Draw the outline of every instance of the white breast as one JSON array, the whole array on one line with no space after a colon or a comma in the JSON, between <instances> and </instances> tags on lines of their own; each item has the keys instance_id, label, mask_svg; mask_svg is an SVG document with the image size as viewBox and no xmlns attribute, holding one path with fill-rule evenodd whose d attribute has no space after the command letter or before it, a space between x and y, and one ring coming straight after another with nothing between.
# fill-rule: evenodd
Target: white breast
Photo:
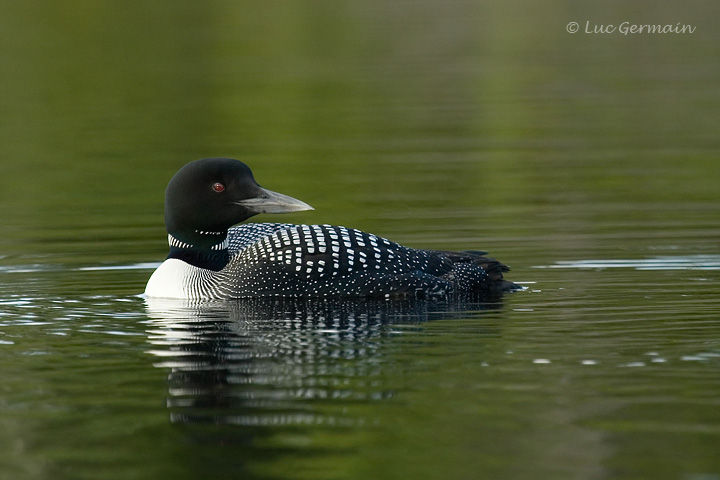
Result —
<instances>
[{"instance_id":1,"label":"white breast","mask_svg":"<svg viewBox=\"0 0 720 480\"><path fill-rule=\"evenodd\" d=\"M192 288L193 282L204 276L201 269L178 259L171 258L164 261L154 272L150 278L145 289L145 293L148 297L169 298L192 299L198 298L198 288Z\"/></svg>"}]
</instances>

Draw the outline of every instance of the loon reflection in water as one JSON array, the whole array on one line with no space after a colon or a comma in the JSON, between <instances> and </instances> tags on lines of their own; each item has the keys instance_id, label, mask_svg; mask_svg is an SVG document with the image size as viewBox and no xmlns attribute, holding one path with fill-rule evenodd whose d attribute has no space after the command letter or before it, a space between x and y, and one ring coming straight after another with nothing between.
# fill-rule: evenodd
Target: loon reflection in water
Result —
<instances>
[{"instance_id":1,"label":"loon reflection in water","mask_svg":"<svg viewBox=\"0 0 720 480\"><path fill-rule=\"evenodd\" d=\"M147 298L146 302L152 323L148 333L157 367L169 369L169 405L172 422L226 424L250 426L267 425L293 425L313 423L341 424L350 420L317 406L317 402L331 402L378 401L393 395L393 386L382 383L382 374L395 368L393 354L398 347L397 337L412 331L418 324L432 320L465 319L483 315L501 306L498 302L487 303L487 297L475 297L463 301L443 302L412 299L389 301L385 300L245 299L229 302L194 302ZM497 336L497 330L490 321L484 332L487 336Z\"/></svg>"}]
</instances>

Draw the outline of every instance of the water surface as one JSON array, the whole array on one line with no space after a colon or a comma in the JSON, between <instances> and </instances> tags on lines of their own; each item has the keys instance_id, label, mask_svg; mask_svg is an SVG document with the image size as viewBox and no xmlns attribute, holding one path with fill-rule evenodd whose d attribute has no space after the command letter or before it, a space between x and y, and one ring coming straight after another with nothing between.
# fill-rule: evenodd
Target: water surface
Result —
<instances>
[{"instance_id":1,"label":"water surface","mask_svg":"<svg viewBox=\"0 0 720 480\"><path fill-rule=\"evenodd\" d=\"M716 3L661 3L648 10L608 1L580 11L575 2L445 3L312 2L306 5L214 1L47 6L13 3L1 6L0 187L0 479L166 478L359 479L371 478L720 479L720 277L717 119L720 101ZM512 267L509 277L528 288L500 299L475 298L449 301L251 301L197 304L149 301L138 295L166 252L161 203L166 182L186 161L221 154L249 162L260 185L308 201L316 211L256 220L342 224L421 248L486 250ZM696 23L693 35L635 36L568 34L568 21Z\"/></svg>"}]
</instances>

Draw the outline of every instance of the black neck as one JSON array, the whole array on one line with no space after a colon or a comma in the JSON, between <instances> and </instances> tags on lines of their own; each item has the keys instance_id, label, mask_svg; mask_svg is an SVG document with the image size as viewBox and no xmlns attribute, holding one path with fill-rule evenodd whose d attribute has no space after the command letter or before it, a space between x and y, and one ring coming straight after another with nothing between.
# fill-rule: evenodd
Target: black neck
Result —
<instances>
[{"instance_id":1,"label":"black neck","mask_svg":"<svg viewBox=\"0 0 720 480\"><path fill-rule=\"evenodd\" d=\"M197 267L215 271L219 271L226 266L229 261L229 253L227 249L221 250L206 250L184 249L175 247L171 247L167 258L175 258Z\"/></svg>"},{"instance_id":2,"label":"black neck","mask_svg":"<svg viewBox=\"0 0 720 480\"><path fill-rule=\"evenodd\" d=\"M229 255L227 243L227 235L217 235L203 235L202 241L194 242L191 244L176 239L173 235L169 235L170 252L167 258L173 258L181 260L187 263L200 268L218 271L225 267L229 261Z\"/></svg>"}]
</instances>

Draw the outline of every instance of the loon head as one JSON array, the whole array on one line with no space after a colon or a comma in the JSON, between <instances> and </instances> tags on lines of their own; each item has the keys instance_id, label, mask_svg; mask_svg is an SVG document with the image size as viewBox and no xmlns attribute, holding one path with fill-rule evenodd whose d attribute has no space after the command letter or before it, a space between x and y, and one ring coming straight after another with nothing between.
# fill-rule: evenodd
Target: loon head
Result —
<instances>
[{"instance_id":1,"label":"loon head","mask_svg":"<svg viewBox=\"0 0 720 480\"><path fill-rule=\"evenodd\" d=\"M165 223L167 231L176 242L176 247L200 249L215 248L223 242L230 227L260 213L284 213L309 210L314 210L311 206L294 198L262 188L257 184L249 167L240 161L227 158L207 158L188 163L177 172L170 181L165 192Z\"/></svg>"}]
</instances>

